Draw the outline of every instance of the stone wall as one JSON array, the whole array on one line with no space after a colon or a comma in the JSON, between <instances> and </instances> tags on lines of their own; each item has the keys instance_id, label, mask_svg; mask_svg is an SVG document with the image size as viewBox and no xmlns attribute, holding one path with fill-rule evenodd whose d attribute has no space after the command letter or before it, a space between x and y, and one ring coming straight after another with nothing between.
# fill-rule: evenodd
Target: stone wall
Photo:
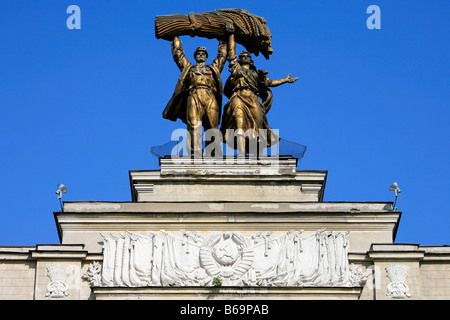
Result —
<instances>
[{"instance_id":1,"label":"stone wall","mask_svg":"<svg viewBox=\"0 0 450 320\"><path fill-rule=\"evenodd\" d=\"M420 285L421 291L420 291L422 299L445 300L450 300L450 262L447 258L447 260L441 261L423 262L420 267Z\"/></svg>"},{"instance_id":2,"label":"stone wall","mask_svg":"<svg viewBox=\"0 0 450 320\"><path fill-rule=\"evenodd\" d=\"M450 269L450 246L421 246L413 244L387 244L383 245L374 245L368 253L349 253L349 262L354 264L369 276L363 288L332 288L270 287L264 288L224 287L219 290L209 287L143 287L139 288L127 287L109 287L93 286L85 275L89 268L97 261L101 267L103 257L100 253L84 253L81 247L58 245L44 247L40 245L33 247L0 247L0 300L79 300L102 299L186 299L209 298L219 299L287 299L324 299L395 300L450 300L450 280L448 276ZM388 275L389 268L398 270L396 275ZM395 288L400 288L396 295Z\"/></svg>"},{"instance_id":3,"label":"stone wall","mask_svg":"<svg viewBox=\"0 0 450 320\"><path fill-rule=\"evenodd\" d=\"M0 300L33 300L34 298L35 277L36 269L36 261L4 260L0 260Z\"/></svg>"}]
</instances>

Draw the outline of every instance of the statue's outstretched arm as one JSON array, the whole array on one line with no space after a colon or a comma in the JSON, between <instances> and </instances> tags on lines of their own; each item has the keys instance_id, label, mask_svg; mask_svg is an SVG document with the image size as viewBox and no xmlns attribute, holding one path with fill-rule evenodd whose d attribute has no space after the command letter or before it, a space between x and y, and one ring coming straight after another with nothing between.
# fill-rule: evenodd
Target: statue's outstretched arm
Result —
<instances>
[{"instance_id":1,"label":"statue's outstretched arm","mask_svg":"<svg viewBox=\"0 0 450 320\"><path fill-rule=\"evenodd\" d=\"M268 78L266 78L266 85L269 87L276 87L286 83L293 83L299 79L298 77L295 78L291 78L291 74L290 73L287 77L280 79L272 80Z\"/></svg>"},{"instance_id":2,"label":"statue's outstretched arm","mask_svg":"<svg viewBox=\"0 0 450 320\"><path fill-rule=\"evenodd\" d=\"M183 50L182 46L182 42L176 35L171 43L173 59L181 71L182 69L188 65L191 64L185 56L184 50Z\"/></svg>"}]
</instances>

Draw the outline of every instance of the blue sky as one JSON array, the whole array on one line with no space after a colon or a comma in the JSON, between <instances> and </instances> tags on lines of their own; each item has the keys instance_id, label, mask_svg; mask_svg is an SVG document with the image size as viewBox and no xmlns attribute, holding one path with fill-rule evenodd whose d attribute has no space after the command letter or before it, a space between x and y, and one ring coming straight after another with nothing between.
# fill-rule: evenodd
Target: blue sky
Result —
<instances>
[{"instance_id":1,"label":"blue sky","mask_svg":"<svg viewBox=\"0 0 450 320\"><path fill-rule=\"evenodd\" d=\"M448 40L450 8L449 0L411 1L360 0L246 1L191 1L59 0L1 1L0 8L0 151L0 218L0 245L27 245L59 243L53 212L59 210L59 202L55 194L57 183L64 183L69 189L63 200L131 201L128 171L158 168L148 148L168 142L173 130L185 127L182 123L163 119L161 113L172 94L179 71L171 57L169 42L154 38L154 20L156 15L207 11L225 8L242 8L265 18L272 35L273 54L268 61L262 56L254 57L255 65L270 72L269 76L274 79L290 74L301 77L297 82L273 89L274 103L268 117L271 127L279 129L282 138L308 146L298 170L329 170L324 201L394 201L394 194L388 188L396 180L402 190L397 205L402 214L396 242L426 245L450 245L448 197L449 159L450 44ZM182 37L187 56L191 56L196 46L206 46L213 57L218 41L198 38ZM66 27L67 7L73 3L81 8L81 30L70 30ZM381 30L367 29L367 7L374 4L381 8ZM229 73L226 67L221 75L225 80Z\"/></svg>"}]
</instances>

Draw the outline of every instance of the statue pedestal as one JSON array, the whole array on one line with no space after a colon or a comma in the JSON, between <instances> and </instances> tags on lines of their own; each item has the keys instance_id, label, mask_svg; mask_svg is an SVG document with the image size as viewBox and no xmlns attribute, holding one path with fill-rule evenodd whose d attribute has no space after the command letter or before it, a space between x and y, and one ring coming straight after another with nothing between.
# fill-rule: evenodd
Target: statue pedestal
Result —
<instances>
[{"instance_id":1,"label":"statue pedestal","mask_svg":"<svg viewBox=\"0 0 450 320\"><path fill-rule=\"evenodd\" d=\"M132 191L132 200L136 202L152 201L157 202L190 202L194 201L209 202L256 202L260 203L269 202L315 202L322 201L326 179L327 171L296 171L297 159L290 157L282 157L274 159L268 158L253 160L248 158L244 159L231 158L218 161L211 159L203 159L164 158L160 159L161 170L155 171L130 171L130 180Z\"/></svg>"},{"instance_id":2,"label":"statue pedestal","mask_svg":"<svg viewBox=\"0 0 450 320\"><path fill-rule=\"evenodd\" d=\"M93 288L93 294L99 298L196 299L224 299L235 298L239 295L251 299L287 299L358 298L368 275L360 267L372 243L392 243L401 213L392 211L392 203L376 202L324 202L323 197L327 172L296 170L296 158L281 157L272 162L266 159L212 163L208 158L186 163L186 159L161 158L161 170L149 171L130 171L132 202L99 202L93 201L65 202L64 212L56 212L55 217L62 244L84 244L89 257L102 260L101 278Z\"/></svg>"}]
</instances>

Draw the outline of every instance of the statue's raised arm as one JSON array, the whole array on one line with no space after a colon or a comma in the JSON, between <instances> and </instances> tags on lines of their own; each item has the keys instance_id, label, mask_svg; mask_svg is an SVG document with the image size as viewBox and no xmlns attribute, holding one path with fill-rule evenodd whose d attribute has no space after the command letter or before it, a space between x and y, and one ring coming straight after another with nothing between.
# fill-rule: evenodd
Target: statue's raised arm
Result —
<instances>
[{"instance_id":1,"label":"statue's raised arm","mask_svg":"<svg viewBox=\"0 0 450 320\"><path fill-rule=\"evenodd\" d=\"M192 65L186 57L184 51L182 47L182 41L177 37L179 36L175 36L171 44L172 51L172 55L175 62L181 71L186 67L190 65Z\"/></svg>"},{"instance_id":2,"label":"statue's raised arm","mask_svg":"<svg viewBox=\"0 0 450 320\"><path fill-rule=\"evenodd\" d=\"M227 41L223 39L220 39L219 41L218 52L217 56L214 60L211 65L216 67L219 71L220 72L222 71L226 61L227 57L227 50L228 44L227 46Z\"/></svg>"},{"instance_id":3,"label":"statue's raised arm","mask_svg":"<svg viewBox=\"0 0 450 320\"><path fill-rule=\"evenodd\" d=\"M228 49L227 53L228 55L228 59L231 61L235 60L237 58L236 53L236 49L235 34L234 36L235 31L234 27L232 23L228 22L229 23L226 23L225 29L228 35Z\"/></svg>"}]
</instances>

